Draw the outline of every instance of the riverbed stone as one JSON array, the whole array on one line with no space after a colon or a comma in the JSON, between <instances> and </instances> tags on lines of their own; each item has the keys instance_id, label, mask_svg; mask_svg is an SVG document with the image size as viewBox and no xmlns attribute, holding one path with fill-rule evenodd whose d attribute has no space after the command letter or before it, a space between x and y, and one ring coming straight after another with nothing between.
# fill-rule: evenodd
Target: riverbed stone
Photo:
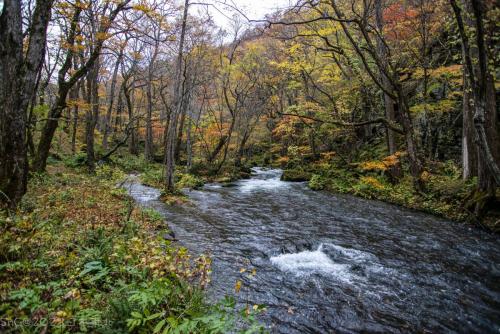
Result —
<instances>
[{"instance_id":1,"label":"riverbed stone","mask_svg":"<svg viewBox=\"0 0 500 334\"><path fill-rule=\"evenodd\" d=\"M282 181L299 182L309 181L311 177L311 173L310 173L306 171L294 169L286 169L288 170L284 170L282 175L281 178Z\"/></svg>"}]
</instances>

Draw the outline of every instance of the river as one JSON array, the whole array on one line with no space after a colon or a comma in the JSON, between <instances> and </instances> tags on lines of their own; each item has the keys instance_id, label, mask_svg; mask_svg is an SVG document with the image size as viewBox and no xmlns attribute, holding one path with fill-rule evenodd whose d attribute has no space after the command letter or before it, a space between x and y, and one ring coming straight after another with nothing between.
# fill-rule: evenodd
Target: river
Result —
<instances>
[{"instance_id":1,"label":"river","mask_svg":"<svg viewBox=\"0 0 500 334\"><path fill-rule=\"evenodd\" d=\"M234 294L235 281L242 280L242 288L237 295L240 303L265 304L267 309L261 319L272 333L350 333L367 332L500 333L500 240L497 236L463 225L385 203L349 196L309 190L305 184L280 181L281 170L254 168L252 179L236 181L229 186L209 184L200 190L187 191L191 205L167 205L158 200L159 191L132 181L128 186L130 194L142 205L154 208L164 215L179 242L195 254L208 253L213 258L212 278L208 293L212 299L219 299L228 294Z\"/></svg>"}]
</instances>

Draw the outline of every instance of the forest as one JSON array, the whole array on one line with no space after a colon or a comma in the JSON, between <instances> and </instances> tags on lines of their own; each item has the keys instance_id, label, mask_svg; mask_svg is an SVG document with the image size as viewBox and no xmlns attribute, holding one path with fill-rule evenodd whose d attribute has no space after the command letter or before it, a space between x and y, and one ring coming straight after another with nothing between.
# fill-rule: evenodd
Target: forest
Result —
<instances>
[{"instance_id":1,"label":"forest","mask_svg":"<svg viewBox=\"0 0 500 334\"><path fill-rule=\"evenodd\" d=\"M234 333L284 333L385 331L498 332L498 272L500 217L500 141L499 74L500 8L494 0L295 0L255 20L237 0L0 0L0 333ZM183 225L196 206L196 222L211 219L229 235L234 227L253 236L252 225L266 221L300 221L306 232L311 224L330 226L341 211L344 216L359 214L366 228L384 240L395 234L379 232L376 221L399 222L397 242L418 233L418 240L456 240L465 247L484 243L484 261L492 269L476 283L491 290L483 300L488 311L468 314L473 320L464 330L457 322L378 318L359 318L348 326L333 317L326 325L314 317L301 315L300 306L288 306L281 311L252 295L262 268L249 259L224 262L235 274L222 274L217 243L212 237L209 248L189 247L201 235L211 235L204 227ZM337 264L326 249L331 234L301 235L316 240L304 249L298 247L279 253L273 249L266 253L273 265L285 272L305 257L322 267ZM343 257L366 237L366 253L374 239L364 235L358 221L349 221L356 236L334 247ZM475 282L477 262L449 253L460 262L451 271ZM304 316L312 327L295 327L277 322L279 312L299 323ZM262 213L272 204L280 207L262 217L251 205L260 206ZM214 299L209 290L215 285L227 293ZM241 187L253 193L251 199L233 193ZM221 29L213 15L223 15L228 24ZM444 253L426 259L443 266ZM268 233L279 235L281 226ZM145 199L156 190L157 198Z\"/></svg>"}]
</instances>

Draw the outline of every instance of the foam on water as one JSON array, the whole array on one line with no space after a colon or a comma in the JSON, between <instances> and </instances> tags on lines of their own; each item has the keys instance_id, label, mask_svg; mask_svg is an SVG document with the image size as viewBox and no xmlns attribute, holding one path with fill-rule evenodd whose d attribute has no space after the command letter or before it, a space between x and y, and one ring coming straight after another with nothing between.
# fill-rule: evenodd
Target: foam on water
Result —
<instances>
[{"instance_id":1,"label":"foam on water","mask_svg":"<svg viewBox=\"0 0 500 334\"><path fill-rule=\"evenodd\" d=\"M284 254L274 256L270 258L271 263L278 267L280 270L290 272L297 274L305 274L313 272L324 272L328 273L340 269L344 269L344 265L335 264L326 254L319 250L314 251L303 251L298 253Z\"/></svg>"},{"instance_id":2,"label":"foam on water","mask_svg":"<svg viewBox=\"0 0 500 334\"><path fill-rule=\"evenodd\" d=\"M281 181L280 181L278 177L277 179L272 179L262 180L254 179L246 180L242 181L239 189L243 192L249 192L257 190L274 190L286 186L286 183Z\"/></svg>"},{"instance_id":3,"label":"foam on water","mask_svg":"<svg viewBox=\"0 0 500 334\"><path fill-rule=\"evenodd\" d=\"M278 255L270 258L270 262L284 272L292 273L298 276L307 276L313 274L320 274L332 276L344 282L351 282L353 278L360 279L358 275L351 270L353 265L359 265L371 271L375 271L377 265L373 263L377 258L372 254L358 250L344 247L329 243L322 243L316 250L312 251L308 250L296 253Z\"/></svg>"},{"instance_id":4,"label":"foam on water","mask_svg":"<svg viewBox=\"0 0 500 334\"><path fill-rule=\"evenodd\" d=\"M289 272L299 276L306 276L317 273L322 274L333 275L345 281L349 281L348 272L348 266L344 264L339 264L335 263L319 248L314 251L303 251L298 253L284 254L271 257L270 262L284 272Z\"/></svg>"},{"instance_id":5,"label":"foam on water","mask_svg":"<svg viewBox=\"0 0 500 334\"><path fill-rule=\"evenodd\" d=\"M250 179L238 181L239 186L239 190L243 192L251 192L257 190L273 190L280 189L289 185L285 182L281 181L280 179L282 171L278 169L252 168L253 175L255 176Z\"/></svg>"},{"instance_id":6,"label":"foam on water","mask_svg":"<svg viewBox=\"0 0 500 334\"><path fill-rule=\"evenodd\" d=\"M370 253L351 248L348 248L337 245L330 243L321 243L317 250L323 251L327 250L332 250L340 256L355 262L364 262L368 260L376 260L376 257Z\"/></svg>"}]
</instances>

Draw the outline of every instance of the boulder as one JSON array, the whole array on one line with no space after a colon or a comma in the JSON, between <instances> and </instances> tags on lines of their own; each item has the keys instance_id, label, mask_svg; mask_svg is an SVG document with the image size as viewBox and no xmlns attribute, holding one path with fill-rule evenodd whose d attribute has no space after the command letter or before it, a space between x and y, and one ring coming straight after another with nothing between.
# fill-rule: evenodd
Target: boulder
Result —
<instances>
[{"instance_id":1,"label":"boulder","mask_svg":"<svg viewBox=\"0 0 500 334\"><path fill-rule=\"evenodd\" d=\"M311 173L302 170L294 169L286 169L288 170L284 170L282 175L281 178L282 181L299 182L309 181L311 178Z\"/></svg>"}]
</instances>

